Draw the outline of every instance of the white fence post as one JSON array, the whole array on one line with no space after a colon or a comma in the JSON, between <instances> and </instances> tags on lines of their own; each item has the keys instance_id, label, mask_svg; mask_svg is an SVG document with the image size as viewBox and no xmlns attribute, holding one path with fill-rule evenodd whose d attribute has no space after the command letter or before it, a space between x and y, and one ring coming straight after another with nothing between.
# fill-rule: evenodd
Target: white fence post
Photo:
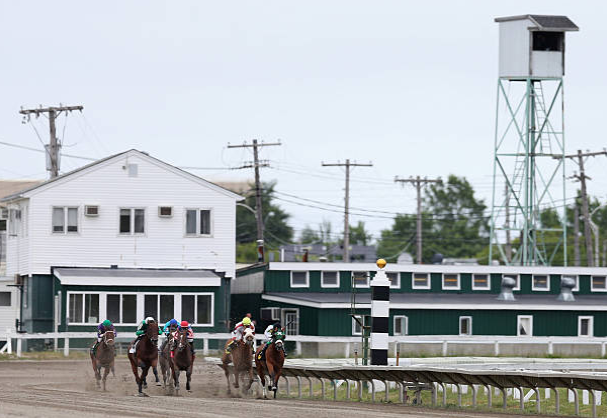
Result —
<instances>
[{"instance_id":1,"label":"white fence post","mask_svg":"<svg viewBox=\"0 0 607 418\"><path fill-rule=\"evenodd\" d=\"M203 341L203 355L206 356L208 355L209 351L209 342L208 338L204 338Z\"/></svg>"},{"instance_id":2,"label":"white fence post","mask_svg":"<svg viewBox=\"0 0 607 418\"><path fill-rule=\"evenodd\" d=\"M7 350L7 354L12 354L12 332L10 328L7 328L6 337L7 335L7 347L6 345Z\"/></svg>"},{"instance_id":3,"label":"white fence post","mask_svg":"<svg viewBox=\"0 0 607 418\"><path fill-rule=\"evenodd\" d=\"M443 356L447 356L448 348L448 343L445 339L442 343L442 354Z\"/></svg>"},{"instance_id":4,"label":"white fence post","mask_svg":"<svg viewBox=\"0 0 607 418\"><path fill-rule=\"evenodd\" d=\"M17 349L16 353L17 357L21 357L22 355L22 340L18 334L17 336Z\"/></svg>"},{"instance_id":5,"label":"white fence post","mask_svg":"<svg viewBox=\"0 0 607 418\"><path fill-rule=\"evenodd\" d=\"M69 355L69 337L66 336L64 339L64 348L63 353L65 357L68 357Z\"/></svg>"}]
</instances>

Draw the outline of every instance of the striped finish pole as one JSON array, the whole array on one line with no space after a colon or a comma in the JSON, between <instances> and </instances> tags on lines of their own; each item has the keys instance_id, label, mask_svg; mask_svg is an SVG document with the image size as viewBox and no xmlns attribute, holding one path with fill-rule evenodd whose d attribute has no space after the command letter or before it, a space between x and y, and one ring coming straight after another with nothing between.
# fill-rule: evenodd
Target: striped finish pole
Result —
<instances>
[{"instance_id":1,"label":"striped finish pole","mask_svg":"<svg viewBox=\"0 0 607 418\"><path fill-rule=\"evenodd\" d=\"M376 263L379 269L372 281L370 285L372 290L371 315L372 319L371 330L371 365L388 365L388 342L389 304L390 282L384 270L387 263L384 259L379 259Z\"/></svg>"}]
</instances>

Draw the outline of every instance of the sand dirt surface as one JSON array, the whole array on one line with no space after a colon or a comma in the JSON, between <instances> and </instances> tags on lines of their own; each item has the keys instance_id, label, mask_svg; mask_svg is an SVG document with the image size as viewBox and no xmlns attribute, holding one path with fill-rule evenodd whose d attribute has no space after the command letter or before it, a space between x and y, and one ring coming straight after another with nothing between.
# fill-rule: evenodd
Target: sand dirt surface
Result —
<instances>
[{"instance_id":1,"label":"sand dirt surface","mask_svg":"<svg viewBox=\"0 0 607 418\"><path fill-rule=\"evenodd\" d=\"M157 387L152 383L145 391L150 397L136 397L137 388L127 360L119 359L116 363L116 376L108 378L107 393L96 388L93 372L88 361L0 361L0 417L7 417L144 417L211 417L264 416L326 418L343 417L353 418L362 417L408 417L412 418L459 417L504 417L504 414L489 415L470 411L436 410L417 408L395 404L363 404L356 402L340 402L296 399L283 397L269 400L259 399L256 395L228 397L226 390L226 382L222 370L216 365L199 361L192 378L192 393L185 392L185 374L181 377L182 389L179 397L168 395L162 387ZM147 379L149 384L154 380L153 375Z\"/></svg>"}]
</instances>

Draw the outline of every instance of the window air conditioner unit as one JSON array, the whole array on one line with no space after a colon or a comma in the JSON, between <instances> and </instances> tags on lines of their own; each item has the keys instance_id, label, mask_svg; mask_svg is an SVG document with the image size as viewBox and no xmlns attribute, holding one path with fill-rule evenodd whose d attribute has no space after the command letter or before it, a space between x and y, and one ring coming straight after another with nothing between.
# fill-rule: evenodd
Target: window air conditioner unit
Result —
<instances>
[{"instance_id":1,"label":"window air conditioner unit","mask_svg":"<svg viewBox=\"0 0 607 418\"><path fill-rule=\"evenodd\" d=\"M279 321L280 319L280 308L276 307L272 307L268 308L261 308L261 315L260 315L262 320L271 321Z\"/></svg>"},{"instance_id":2,"label":"window air conditioner unit","mask_svg":"<svg viewBox=\"0 0 607 418\"><path fill-rule=\"evenodd\" d=\"M168 218L173 216L172 209L172 207L170 206L159 206L158 211L158 216Z\"/></svg>"},{"instance_id":3,"label":"window air conditioner unit","mask_svg":"<svg viewBox=\"0 0 607 418\"><path fill-rule=\"evenodd\" d=\"M99 206L95 205L86 205L85 208L85 215L90 217L94 217L99 216Z\"/></svg>"}]
</instances>

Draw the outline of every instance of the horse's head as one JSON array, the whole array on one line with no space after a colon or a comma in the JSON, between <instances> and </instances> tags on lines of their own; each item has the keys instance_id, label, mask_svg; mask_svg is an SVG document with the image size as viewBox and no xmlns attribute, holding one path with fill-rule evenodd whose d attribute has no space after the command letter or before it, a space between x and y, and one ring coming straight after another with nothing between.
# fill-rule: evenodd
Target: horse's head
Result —
<instances>
[{"instance_id":1,"label":"horse's head","mask_svg":"<svg viewBox=\"0 0 607 418\"><path fill-rule=\"evenodd\" d=\"M108 331L106 331L103 336L103 342L108 346L113 347L115 342L115 335L114 331L110 330Z\"/></svg>"},{"instance_id":2,"label":"horse's head","mask_svg":"<svg viewBox=\"0 0 607 418\"><path fill-rule=\"evenodd\" d=\"M251 328L246 328L243 335L243 338L247 346L252 346L254 342L255 337L254 332Z\"/></svg>"},{"instance_id":3,"label":"horse's head","mask_svg":"<svg viewBox=\"0 0 607 418\"><path fill-rule=\"evenodd\" d=\"M186 346L187 348L187 339L188 329L186 328L182 328L182 329L178 331L178 335L177 338L178 344L177 349L178 351L182 351Z\"/></svg>"},{"instance_id":4,"label":"horse's head","mask_svg":"<svg viewBox=\"0 0 607 418\"><path fill-rule=\"evenodd\" d=\"M149 324L146 331L146 335L151 342L155 345L159 344L158 343L158 325L155 321L147 323Z\"/></svg>"},{"instance_id":5,"label":"horse's head","mask_svg":"<svg viewBox=\"0 0 607 418\"><path fill-rule=\"evenodd\" d=\"M273 337L273 341L276 348L284 352L284 345L285 335L283 331L282 330L278 330L274 332Z\"/></svg>"}]
</instances>

